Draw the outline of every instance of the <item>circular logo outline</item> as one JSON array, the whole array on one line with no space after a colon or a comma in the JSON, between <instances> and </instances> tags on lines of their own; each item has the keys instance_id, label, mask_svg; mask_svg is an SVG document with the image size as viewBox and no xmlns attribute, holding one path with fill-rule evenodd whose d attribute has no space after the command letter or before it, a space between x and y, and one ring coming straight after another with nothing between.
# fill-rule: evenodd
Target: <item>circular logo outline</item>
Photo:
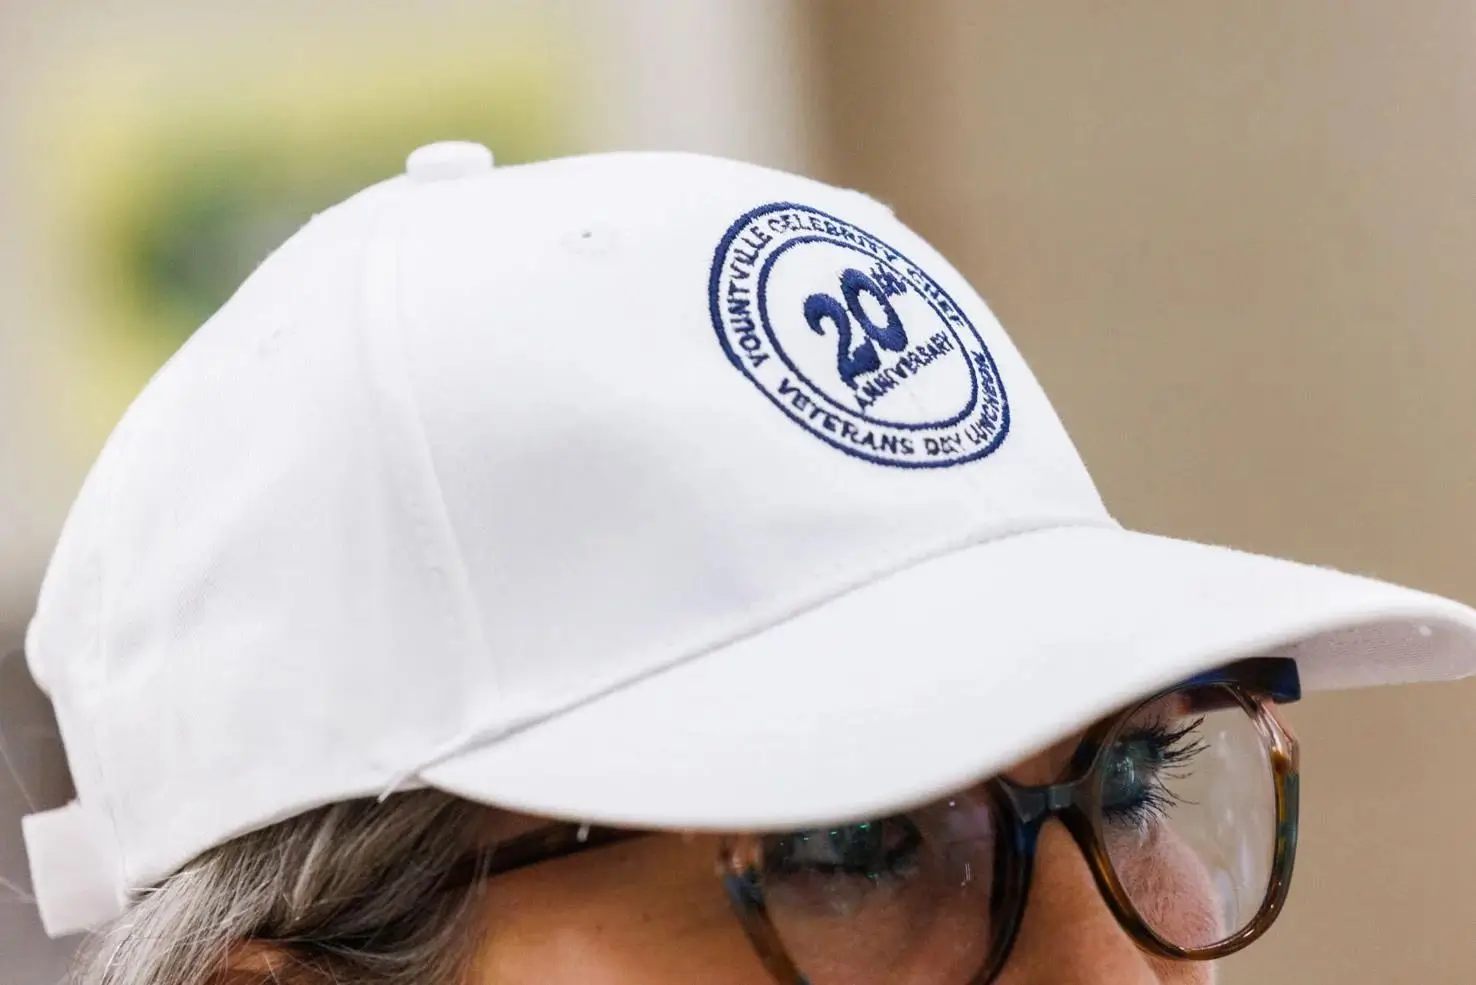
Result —
<instances>
[{"instance_id":1,"label":"circular logo outline","mask_svg":"<svg viewBox=\"0 0 1476 985\"><path fill-rule=\"evenodd\" d=\"M791 202L773 202L747 211L730 225L715 250L709 278L709 308L714 329L729 361L786 416L812 435L850 456L876 464L905 468L943 468L978 460L996 451L1010 432L1011 414L1005 387L992 353L975 324L939 283L899 250L860 227L814 207ZM778 338L769 315L767 285L775 261L794 246L821 242L852 251L882 265L916 290L958 345L970 374L971 396L961 411L945 420L913 424L869 418L864 411L844 406L795 365ZM944 432L974 417L970 430L982 428L986 435L972 447L953 451L918 450L904 437L899 445L907 452L877 450L843 440L829 425L839 418L843 435L854 437L858 423L869 429L921 435L927 445L926 432ZM755 372L765 361L776 356L801 385L807 402L826 405L824 427L783 398L786 393L794 400L795 386L785 392L786 379L777 387ZM758 239L740 244L752 252L738 257L749 264L744 279L753 278L753 288L739 288L725 273L740 238L747 231ZM766 215L788 211L811 217L820 224L765 232L756 223ZM733 291L752 295L746 301L740 300L735 330L724 317L724 283ZM992 389L993 425L980 410L981 395ZM764 341L755 347L744 343L756 340L760 330ZM962 445L956 434L947 439Z\"/></svg>"}]
</instances>

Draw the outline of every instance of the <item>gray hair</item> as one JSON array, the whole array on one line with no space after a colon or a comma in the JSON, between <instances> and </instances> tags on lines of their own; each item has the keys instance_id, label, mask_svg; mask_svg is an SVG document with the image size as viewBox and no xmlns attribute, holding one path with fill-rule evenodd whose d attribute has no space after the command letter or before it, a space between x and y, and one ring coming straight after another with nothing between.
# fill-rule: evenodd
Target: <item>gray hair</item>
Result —
<instances>
[{"instance_id":1,"label":"gray hair","mask_svg":"<svg viewBox=\"0 0 1476 985\"><path fill-rule=\"evenodd\" d=\"M255 832L207 853L150 891L116 924L96 938L77 969L74 985L452 985L463 980L479 940L475 930L477 884L448 891L447 879L485 831L490 810L436 792L418 791L395 796L381 803L366 799L332 805ZM258 970L224 974L245 942L261 942L282 959Z\"/></svg>"}]
</instances>

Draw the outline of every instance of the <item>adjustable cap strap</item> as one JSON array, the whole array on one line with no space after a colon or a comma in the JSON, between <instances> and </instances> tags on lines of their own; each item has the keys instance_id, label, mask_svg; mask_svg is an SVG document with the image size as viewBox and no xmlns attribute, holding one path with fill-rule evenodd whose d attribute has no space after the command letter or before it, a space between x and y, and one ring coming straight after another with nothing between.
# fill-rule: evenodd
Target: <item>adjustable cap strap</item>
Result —
<instances>
[{"instance_id":1,"label":"adjustable cap strap","mask_svg":"<svg viewBox=\"0 0 1476 985\"><path fill-rule=\"evenodd\" d=\"M65 807L23 818L22 826L31 870L33 888L44 929L52 939L94 930L122 915L127 908L127 896L116 846L104 823L75 801Z\"/></svg>"}]
</instances>

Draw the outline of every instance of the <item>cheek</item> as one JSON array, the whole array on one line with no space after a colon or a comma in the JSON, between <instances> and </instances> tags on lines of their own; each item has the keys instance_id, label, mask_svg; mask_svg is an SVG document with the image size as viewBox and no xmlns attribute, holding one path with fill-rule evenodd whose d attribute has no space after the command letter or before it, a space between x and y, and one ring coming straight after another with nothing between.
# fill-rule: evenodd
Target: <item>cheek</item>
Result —
<instances>
[{"instance_id":1,"label":"cheek","mask_svg":"<svg viewBox=\"0 0 1476 985\"><path fill-rule=\"evenodd\" d=\"M1189 845L1169 830L1160 827L1152 837L1140 845L1129 848L1115 847L1112 853L1114 865L1137 910L1147 923L1162 936L1181 944L1207 945L1223 938L1227 932L1217 891L1205 866Z\"/></svg>"},{"instance_id":2,"label":"cheek","mask_svg":"<svg viewBox=\"0 0 1476 985\"><path fill-rule=\"evenodd\" d=\"M690 985L693 981L718 985L771 985L730 910L714 871L717 846L709 841L659 837L524 870L489 882L484 902L486 938L468 985Z\"/></svg>"},{"instance_id":3,"label":"cheek","mask_svg":"<svg viewBox=\"0 0 1476 985\"><path fill-rule=\"evenodd\" d=\"M963 985L973 980L987 959L990 941L990 879L971 873L988 873L993 856L968 856L959 851L953 859L922 851L907 872L870 882L864 879L793 876L772 881L767 893L768 911L793 960L814 985Z\"/></svg>"},{"instance_id":4,"label":"cheek","mask_svg":"<svg viewBox=\"0 0 1476 985\"><path fill-rule=\"evenodd\" d=\"M1219 980L1216 962L1187 962L1156 959L1152 963L1155 985L1215 985Z\"/></svg>"}]
</instances>

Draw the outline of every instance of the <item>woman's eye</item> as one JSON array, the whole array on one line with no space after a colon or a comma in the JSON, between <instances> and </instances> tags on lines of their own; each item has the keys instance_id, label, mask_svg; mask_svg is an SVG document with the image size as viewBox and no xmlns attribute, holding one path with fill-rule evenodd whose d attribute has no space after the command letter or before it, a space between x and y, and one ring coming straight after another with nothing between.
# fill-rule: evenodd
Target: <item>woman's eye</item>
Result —
<instances>
[{"instance_id":1,"label":"woman's eye","mask_svg":"<svg viewBox=\"0 0 1476 985\"><path fill-rule=\"evenodd\" d=\"M883 820L798 832L773 838L768 843L765 854L767 867L771 872L783 874L811 873L825 875L847 875L875 880L901 872L914 860L922 841L918 827L904 816Z\"/></svg>"},{"instance_id":2,"label":"woman's eye","mask_svg":"<svg viewBox=\"0 0 1476 985\"><path fill-rule=\"evenodd\" d=\"M1144 726L1122 734L1109 750L1104 764L1103 811L1108 820L1144 823L1163 817L1181 799L1173 788L1192 774L1192 761L1207 747L1198 734L1202 719L1196 719L1181 726L1161 723Z\"/></svg>"}]
</instances>

